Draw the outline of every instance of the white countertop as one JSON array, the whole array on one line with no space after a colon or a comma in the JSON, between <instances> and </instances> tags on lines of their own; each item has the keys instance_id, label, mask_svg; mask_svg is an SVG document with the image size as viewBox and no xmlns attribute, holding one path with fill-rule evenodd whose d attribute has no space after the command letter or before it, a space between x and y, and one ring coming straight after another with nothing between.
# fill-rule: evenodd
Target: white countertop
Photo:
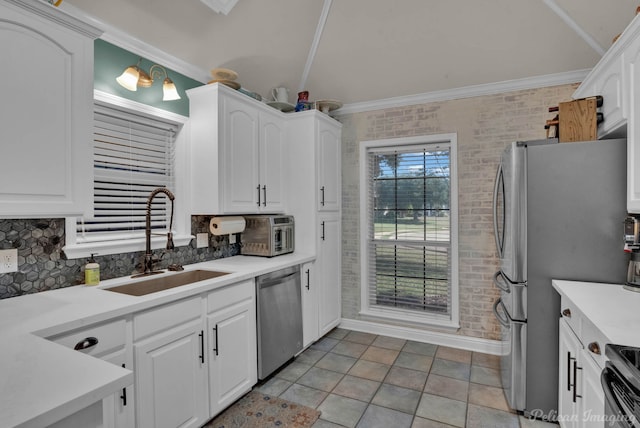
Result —
<instances>
[{"instance_id":1,"label":"white countertop","mask_svg":"<svg viewBox=\"0 0 640 428\"><path fill-rule=\"evenodd\" d=\"M0 365L2 372L0 376L0 427L44 427L78 411L133 383L133 372L62 346L42 338L143 310L179 299L195 295L286 267L315 260L314 254L293 253L272 258L238 256L184 266L186 270L202 269L229 272L230 274L204 281L142 296L132 296L103 290L116 285L150 279L145 277L134 280L126 277L103 281L97 286L76 286L0 300Z\"/></svg>"},{"instance_id":2,"label":"white countertop","mask_svg":"<svg viewBox=\"0 0 640 428\"><path fill-rule=\"evenodd\" d=\"M553 287L562 295L566 296L600 331L611 343L629 346L640 347L640 293L624 289L622 285L556 280L552 280Z\"/></svg>"}]
</instances>

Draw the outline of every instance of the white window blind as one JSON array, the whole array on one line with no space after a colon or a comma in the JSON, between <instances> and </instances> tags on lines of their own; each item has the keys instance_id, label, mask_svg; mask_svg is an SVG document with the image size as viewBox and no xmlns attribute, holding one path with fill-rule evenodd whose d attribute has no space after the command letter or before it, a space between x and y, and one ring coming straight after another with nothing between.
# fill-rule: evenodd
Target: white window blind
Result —
<instances>
[{"instance_id":1,"label":"white window blind","mask_svg":"<svg viewBox=\"0 0 640 428\"><path fill-rule=\"evenodd\" d=\"M383 307L450 317L452 312L451 273L452 267L450 216L451 185L450 180L451 162L450 145L446 143L432 143L410 146L389 146L368 148L366 153L367 171L368 230L366 240L368 263L368 307Z\"/></svg>"},{"instance_id":2,"label":"white window blind","mask_svg":"<svg viewBox=\"0 0 640 428\"><path fill-rule=\"evenodd\" d=\"M174 140L178 126L157 120L98 105L96 105L94 111L94 214L92 218L78 218L76 233L78 243L96 242L116 240L138 239L144 237L147 198L151 191L158 187L165 187L173 191L174 181ZM169 224L170 204L166 197L160 195L153 200L151 214L151 229L166 230Z\"/></svg>"}]
</instances>

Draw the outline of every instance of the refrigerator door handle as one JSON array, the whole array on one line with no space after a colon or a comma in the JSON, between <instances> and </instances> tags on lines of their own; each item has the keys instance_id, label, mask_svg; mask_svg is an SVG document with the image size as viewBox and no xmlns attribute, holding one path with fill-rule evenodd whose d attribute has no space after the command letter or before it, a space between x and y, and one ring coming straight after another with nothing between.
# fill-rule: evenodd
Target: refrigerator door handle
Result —
<instances>
[{"instance_id":1,"label":"refrigerator door handle","mask_svg":"<svg viewBox=\"0 0 640 428\"><path fill-rule=\"evenodd\" d=\"M501 225L503 233L500 237L498 226L498 197L500 190L500 183L503 182L503 168L502 163L500 163L497 171L494 188L493 201L493 213L494 233L497 251L498 251L498 258L503 259L504 239L504 214L502 217L503 224ZM504 184L502 190L504 194Z\"/></svg>"},{"instance_id":2,"label":"refrigerator door handle","mask_svg":"<svg viewBox=\"0 0 640 428\"><path fill-rule=\"evenodd\" d=\"M495 302L493 306L493 311L494 315L501 325L505 327L505 328L509 328L510 326L510 321L507 315L501 315L498 311L498 306L500 306L502 311L506 314L506 309L505 311L504 305L501 298L498 298Z\"/></svg>"},{"instance_id":3,"label":"refrigerator door handle","mask_svg":"<svg viewBox=\"0 0 640 428\"><path fill-rule=\"evenodd\" d=\"M506 279L503 272L500 270L494 274L493 281L495 286L502 291L506 293L511 293L510 287L506 284ZM502 277L502 280L499 280L498 277Z\"/></svg>"}]
</instances>

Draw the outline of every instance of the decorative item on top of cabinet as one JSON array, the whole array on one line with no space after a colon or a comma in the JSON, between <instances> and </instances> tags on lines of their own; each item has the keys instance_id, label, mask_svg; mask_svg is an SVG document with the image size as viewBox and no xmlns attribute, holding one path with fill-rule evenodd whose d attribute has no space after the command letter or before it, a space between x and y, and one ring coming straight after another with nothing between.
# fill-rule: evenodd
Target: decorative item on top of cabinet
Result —
<instances>
[{"instance_id":1,"label":"decorative item on top of cabinet","mask_svg":"<svg viewBox=\"0 0 640 428\"><path fill-rule=\"evenodd\" d=\"M285 120L284 116L260 102L245 96L218 83L191 89L186 92L190 100L191 150L192 214L228 214L283 213L286 207L285 179L287 170L286 157Z\"/></svg>"},{"instance_id":2,"label":"decorative item on top of cabinet","mask_svg":"<svg viewBox=\"0 0 640 428\"><path fill-rule=\"evenodd\" d=\"M93 41L103 32L42 1L8 0L0 3L0 13L2 17L0 55L3 59L3 74L0 83L0 91L3 95L0 114L3 118L3 141L10 146L0 161L2 176L0 183L0 217L9 218L29 217L34 218L88 215L92 213L92 151L87 141L91 141L93 103ZM25 164L29 171L25 173Z\"/></svg>"}]
</instances>

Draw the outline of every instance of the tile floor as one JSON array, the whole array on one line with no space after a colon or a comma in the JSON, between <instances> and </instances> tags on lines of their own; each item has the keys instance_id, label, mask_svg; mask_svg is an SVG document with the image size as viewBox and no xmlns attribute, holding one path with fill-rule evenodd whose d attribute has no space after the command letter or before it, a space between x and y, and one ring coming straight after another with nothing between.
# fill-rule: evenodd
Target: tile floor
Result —
<instances>
[{"instance_id":1,"label":"tile floor","mask_svg":"<svg viewBox=\"0 0 640 428\"><path fill-rule=\"evenodd\" d=\"M349 427L366 428L393 428L470 427L509 427L524 428L553 427L554 425L528 419L509 411L501 385L499 373L499 361L496 356L337 328L314 344L290 363L257 387L261 391L320 410L322 415L313 428Z\"/></svg>"}]
</instances>

